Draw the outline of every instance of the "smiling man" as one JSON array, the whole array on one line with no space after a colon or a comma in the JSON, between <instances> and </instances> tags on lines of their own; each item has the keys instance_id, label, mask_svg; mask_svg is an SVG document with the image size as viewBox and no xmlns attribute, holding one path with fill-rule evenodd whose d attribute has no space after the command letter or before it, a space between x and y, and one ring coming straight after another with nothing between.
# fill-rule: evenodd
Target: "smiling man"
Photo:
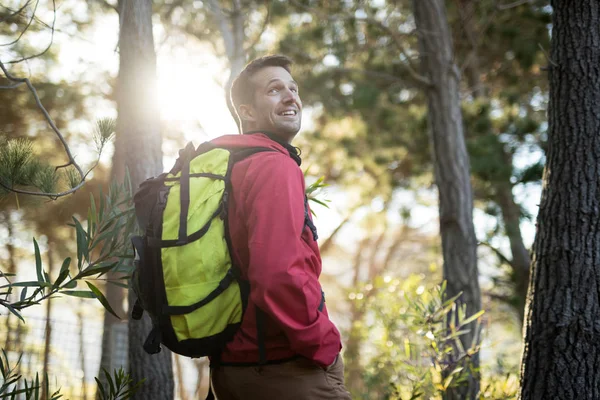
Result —
<instances>
[{"instance_id":1,"label":"smiling man","mask_svg":"<svg viewBox=\"0 0 600 400\"><path fill-rule=\"evenodd\" d=\"M321 259L317 242L317 231L313 224L305 193L305 186L298 150L290 144L301 127L302 105L297 84L291 76L291 61L285 56L267 56L250 62L232 84L231 96L242 135L228 135L213 140L215 145L232 149L259 147L271 150L255 154L236 163L232 172L228 219L231 258L241 272L241 282L249 282L249 298L240 328L223 350L218 360L212 358L211 377L213 391L219 400L281 399L286 400L351 399L344 385L344 373L339 332L328 316L324 295L319 282Z\"/></svg>"}]
</instances>

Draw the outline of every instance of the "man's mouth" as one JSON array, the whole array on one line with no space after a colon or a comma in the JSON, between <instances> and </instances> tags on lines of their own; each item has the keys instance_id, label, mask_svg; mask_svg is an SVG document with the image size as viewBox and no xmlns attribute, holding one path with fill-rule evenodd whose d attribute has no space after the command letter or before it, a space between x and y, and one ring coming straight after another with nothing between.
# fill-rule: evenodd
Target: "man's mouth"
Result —
<instances>
[{"instance_id":1,"label":"man's mouth","mask_svg":"<svg viewBox=\"0 0 600 400\"><path fill-rule=\"evenodd\" d=\"M298 110L286 110L284 111L279 113L278 115L283 116L296 116L298 112L296 111Z\"/></svg>"}]
</instances>

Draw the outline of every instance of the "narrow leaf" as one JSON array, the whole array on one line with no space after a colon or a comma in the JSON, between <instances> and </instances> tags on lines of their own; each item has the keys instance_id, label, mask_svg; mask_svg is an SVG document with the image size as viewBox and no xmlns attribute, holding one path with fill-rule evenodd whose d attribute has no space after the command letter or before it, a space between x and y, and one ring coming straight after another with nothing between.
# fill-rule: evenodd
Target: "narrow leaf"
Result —
<instances>
[{"instance_id":1,"label":"narrow leaf","mask_svg":"<svg viewBox=\"0 0 600 400\"><path fill-rule=\"evenodd\" d=\"M27 291L28 287L26 286L21 290L20 301L23 302L25 301L27 295Z\"/></svg>"},{"instance_id":2,"label":"narrow leaf","mask_svg":"<svg viewBox=\"0 0 600 400\"><path fill-rule=\"evenodd\" d=\"M105 297L97 287L96 287L91 283L87 281L85 282L88 286L94 293L100 302L104 307L104 308L117 318L120 320L121 319L114 311Z\"/></svg>"},{"instance_id":3,"label":"narrow leaf","mask_svg":"<svg viewBox=\"0 0 600 400\"><path fill-rule=\"evenodd\" d=\"M40 251L39 246L35 238L33 239L35 252L36 269L37 277L39 282L44 282L44 280L42 272L42 264Z\"/></svg>"},{"instance_id":4,"label":"narrow leaf","mask_svg":"<svg viewBox=\"0 0 600 400\"><path fill-rule=\"evenodd\" d=\"M8 304L4 304L4 305L10 312L16 316L24 323L25 323L25 321L21 315L15 308Z\"/></svg>"},{"instance_id":5,"label":"narrow leaf","mask_svg":"<svg viewBox=\"0 0 600 400\"><path fill-rule=\"evenodd\" d=\"M100 274L101 275L109 271L115 267L118 263L119 262L112 262L108 264L102 264L85 269L78 275L81 277L86 277L88 276Z\"/></svg>"},{"instance_id":6,"label":"narrow leaf","mask_svg":"<svg viewBox=\"0 0 600 400\"><path fill-rule=\"evenodd\" d=\"M69 273L69 268L71 260L70 256L64 260L64 261L61 267L61 269L59 275L54 283L53 288L55 288L59 287L62 282L66 279Z\"/></svg>"},{"instance_id":7,"label":"narrow leaf","mask_svg":"<svg viewBox=\"0 0 600 400\"><path fill-rule=\"evenodd\" d=\"M84 260L89 260L89 245L87 235L80 222L73 216L73 221L75 222L76 234L77 249L78 263L78 267L80 271Z\"/></svg>"},{"instance_id":8,"label":"narrow leaf","mask_svg":"<svg viewBox=\"0 0 600 400\"><path fill-rule=\"evenodd\" d=\"M92 299L96 297L94 293L89 291L71 290L66 290L59 293L75 297L84 298L88 298Z\"/></svg>"}]
</instances>

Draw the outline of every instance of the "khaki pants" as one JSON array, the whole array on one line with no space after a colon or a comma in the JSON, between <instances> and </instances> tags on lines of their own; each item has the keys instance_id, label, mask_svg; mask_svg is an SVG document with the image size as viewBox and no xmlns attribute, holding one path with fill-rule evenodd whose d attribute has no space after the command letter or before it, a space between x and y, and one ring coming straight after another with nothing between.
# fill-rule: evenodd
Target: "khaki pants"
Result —
<instances>
[{"instance_id":1,"label":"khaki pants","mask_svg":"<svg viewBox=\"0 0 600 400\"><path fill-rule=\"evenodd\" d=\"M342 358L339 354L335 362L329 367L325 369L318 366L311 361L303 358L299 358L285 363L260 366L245 367L225 366L216 367L211 370L212 380L212 387L217 400L351 400L351 396L344 385L344 367Z\"/></svg>"}]
</instances>

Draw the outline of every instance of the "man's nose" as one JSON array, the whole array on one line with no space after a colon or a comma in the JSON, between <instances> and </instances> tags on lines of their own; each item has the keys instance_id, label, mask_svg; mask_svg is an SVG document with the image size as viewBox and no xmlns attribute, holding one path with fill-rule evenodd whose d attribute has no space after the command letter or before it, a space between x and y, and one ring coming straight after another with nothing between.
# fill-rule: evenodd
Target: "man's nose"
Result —
<instances>
[{"instance_id":1,"label":"man's nose","mask_svg":"<svg viewBox=\"0 0 600 400\"><path fill-rule=\"evenodd\" d=\"M283 98L283 102L286 103L298 102L299 98L297 98L297 95L289 89L287 89L284 91Z\"/></svg>"}]
</instances>

